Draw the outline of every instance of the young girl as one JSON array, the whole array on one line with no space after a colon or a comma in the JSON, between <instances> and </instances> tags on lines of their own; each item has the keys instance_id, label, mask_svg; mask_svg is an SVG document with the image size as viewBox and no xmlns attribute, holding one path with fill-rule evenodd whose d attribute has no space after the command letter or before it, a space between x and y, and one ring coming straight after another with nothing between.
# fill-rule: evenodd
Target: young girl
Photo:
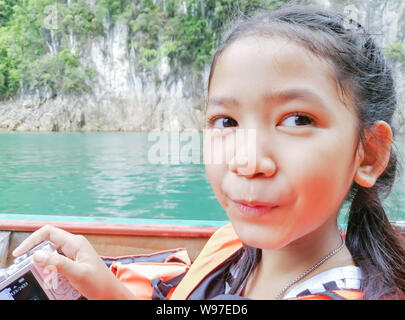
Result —
<instances>
[{"instance_id":1,"label":"young girl","mask_svg":"<svg viewBox=\"0 0 405 320\"><path fill-rule=\"evenodd\" d=\"M175 290L172 297L179 299L206 299L236 296L255 299L289 299L317 294L316 297L380 299L385 298L403 298L405 287L405 255L385 214L380 198L388 195L394 182L397 166L397 157L392 145L393 136L392 117L397 104L392 74L381 51L370 36L358 24L346 23L340 16L309 6L286 6L271 12L263 13L241 22L232 29L214 56L209 79L207 109L207 129L211 129L216 138L225 140L240 130L255 130L254 148L250 148L251 140L234 145L234 158L221 164L206 164L206 171L216 197L228 214L231 224L221 229L213 236ZM136 293L130 291L114 277L84 237L73 235L49 225L30 235L13 253L17 256L47 238L66 255L38 253L33 257L39 265L55 265L85 297L95 299L136 299ZM337 217L344 200L351 201L346 240L342 237L337 225ZM205 144L204 153L228 153L230 148L210 149L212 145Z\"/></svg>"}]
</instances>

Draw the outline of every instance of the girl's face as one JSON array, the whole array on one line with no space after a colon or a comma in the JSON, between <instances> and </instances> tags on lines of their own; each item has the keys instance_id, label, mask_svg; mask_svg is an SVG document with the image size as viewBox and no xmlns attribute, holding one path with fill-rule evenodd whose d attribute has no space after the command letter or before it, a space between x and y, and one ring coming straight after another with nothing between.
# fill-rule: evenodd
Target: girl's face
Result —
<instances>
[{"instance_id":1,"label":"girl's face","mask_svg":"<svg viewBox=\"0 0 405 320\"><path fill-rule=\"evenodd\" d=\"M207 106L207 130L204 139L204 150L206 171L216 197L227 213L238 235L246 245L264 249L275 249L283 247L316 230L336 230L336 219L340 208L350 188L360 161L357 150L355 109L341 97L334 75L332 64L325 59L319 58L300 45L283 38L250 37L238 40L226 48L217 61L211 80ZM206 154L212 154L227 161L208 163ZM254 128L255 139L247 132ZM213 139L223 143L214 143ZM234 137L239 134L239 141Z\"/></svg>"}]
</instances>

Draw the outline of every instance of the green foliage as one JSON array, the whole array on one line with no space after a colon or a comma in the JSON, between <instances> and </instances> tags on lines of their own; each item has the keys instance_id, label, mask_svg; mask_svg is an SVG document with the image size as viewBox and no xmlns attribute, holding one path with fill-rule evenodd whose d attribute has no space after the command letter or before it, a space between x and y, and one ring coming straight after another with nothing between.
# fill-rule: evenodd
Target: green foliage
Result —
<instances>
[{"instance_id":1,"label":"green foliage","mask_svg":"<svg viewBox=\"0 0 405 320\"><path fill-rule=\"evenodd\" d=\"M173 74L179 74L190 71L198 73L209 62L213 52L224 30L236 15L249 15L259 8L274 8L285 1L264 0L98 0L90 10L88 0L0 0L0 98L6 98L15 95L19 89L34 90L38 88L67 93L80 93L89 89L88 84L95 71L81 66L82 47L93 37L104 33L115 24L126 24L129 30L128 49L135 50L136 68L150 73L163 57L167 57Z\"/></svg>"},{"instance_id":2,"label":"green foliage","mask_svg":"<svg viewBox=\"0 0 405 320\"><path fill-rule=\"evenodd\" d=\"M134 9L137 13L130 24L134 40L132 44L139 55L137 66L148 70L158 63L162 56L167 56L173 73L180 73L188 70L199 72L210 60L214 49L218 43L223 32L236 15L249 15L259 8L274 8L280 5L285 1L262 0L171 0L161 1L141 0Z\"/></svg>"},{"instance_id":3,"label":"green foliage","mask_svg":"<svg viewBox=\"0 0 405 320\"><path fill-rule=\"evenodd\" d=\"M19 70L17 66L16 62L13 58L12 54L13 48L11 40L8 33L4 31L6 27L0 27L0 96L10 96L16 93L17 89L18 91L20 77Z\"/></svg>"},{"instance_id":4,"label":"green foliage","mask_svg":"<svg viewBox=\"0 0 405 320\"><path fill-rule=\"evenodd\" d=\"M130 0L98 0L95 7L94 11L96 18L99 23L103 23L105 19L106 20L112 20L114 23L120 15L124 12L126 8L128 8L130 4Z\"/></svg>"},{"instance_id":5,"label":"green foliage","mask_svg":"<svg viewBox=\"0 0 405 320\"><path fill-rule=\"evenodd\" d=\"M6 25L10 18L13 12L13 6L16 4L17 0L0 0L0 27Z\"/></svg>"},{"instance_id":6,"label":"green foliage","mask_svg":"<svg viewBox=\"0 0 405 320\"><path fill-rule=\"evenodd\" d=\"M165 31L165 21L167 21L167 17L164 11L163 11L157 6L152 3L152 1L145 0L139 2L136 9L137 14L129 22L131 34L131 44L136 51L138 56L137 65L138 68L143 68L150 71L160 60L165 53L160 48L161 44L161 38L165 36L164 29Z\"/></svg>"},{"instance_id":7,"label":"green foliage","mask_svg":"<svg viewBox=\"0 0 405 320\"><path fill-rule=\"evenodd\" d=\"M71 54L68 49L64 49L57 53L43 56L38 60L31 64L29 70L27 67L25 76L31 85L38 87L51 88L53 92L72 93L82 92L89 89L86 83L93 74L91 69L80 67L80 63L77 56Z\"/></svg>"},{"instance_id":8,"label":"green foliage","mask_svg":"<svg viewBox=\"0 0 405 320\"><path fill-rule=\"evenodd\" d=\"M57 5L60 24L58 26L58 30L63 33L70 30L77 35L85 35L83 36L91 35L101 30L101 24L98 23L94 13L87 8L84 0L74 0L69 7L65 4L61 4Z\"/></svg>"},{"instance_id":9,"label":"green foliage","mask_svg":"<svg viewBox=\"0 0 405 320\"><path fill-rule=\"evenodd\" d=\"M176 39L175 45L169 55L170 62L176 61L182 64L180 65L188 66L195 70L200 70L210 59L213 48L213 31L208 26L208 20L188 15L178 17L173 21L174 25L173 39Z\"/></svg>"},{"instance_id":10,"label":"green foliage","mask_svg":"<svg viewBox=\"0 0 405 320\"><path fill-rule=\"evenodd\" d=\"M93 35L100 30L100 26L97 22L93 13L87 8L85 0L73 0L69 3L64 1L44 0L0 0L0 9L8 9L1 15L0 30L0 98L5 98L15 95L20 88L31 90L42 88L65 93L78 93L88 89L87 82L93 71L80 65L79 59L80 47L77 52L71 53L69 47L69 40L72 35L79 40L80 45L84 44L89 35Z\"/></svg>"},{"instance_id":11,"label":"green foliage","mask_svg":"<svg viewBox=\"0 0 405 320\"><path fill-rule=\"evenodd\" d=\"M392 61L396 62L400 62L402 67L405 67L405 44L400 42L396 42L398 43L393 43L389 45L384 48L387 55Z\"/></svg>"}]
</instances>

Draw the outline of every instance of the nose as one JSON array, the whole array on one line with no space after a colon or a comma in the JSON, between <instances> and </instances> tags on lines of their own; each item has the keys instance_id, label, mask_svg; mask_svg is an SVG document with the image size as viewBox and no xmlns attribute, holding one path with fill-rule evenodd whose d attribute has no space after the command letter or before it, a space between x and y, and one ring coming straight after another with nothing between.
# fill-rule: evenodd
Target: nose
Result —
<instances>
[{"instance_id":1,"label":"nose","mask_svg":"<svg viewBox=\"0 0 405 320\"><path fill-rule=\"evenodd\" d=\"M259 176L272 177L276 171L275 163L271 159L262 157L259 161L254 161L250 162L247 157L241 157L238 159L232 158L229 163L229 169L234 173L241 176L245 176L247 178L251 178Z\"/></svg>"},{"instance_id":2,"label":"nose","mask_svg":"<svg viewBox=\"0 0 405 320\"><path fill-rule=\"evenodd\" d=\"M260 145L260 142L257 142L254 144L255 148L247 148L241 144L236 144L235 156L230 159L229 164L229 170L238 175L248 178L258 177L259 176L270 177L274 175L277 169L276 163L268 153L267 155L265 147ZM249 141L250 145L253 141Z\"/></svg>"}]
</instances>

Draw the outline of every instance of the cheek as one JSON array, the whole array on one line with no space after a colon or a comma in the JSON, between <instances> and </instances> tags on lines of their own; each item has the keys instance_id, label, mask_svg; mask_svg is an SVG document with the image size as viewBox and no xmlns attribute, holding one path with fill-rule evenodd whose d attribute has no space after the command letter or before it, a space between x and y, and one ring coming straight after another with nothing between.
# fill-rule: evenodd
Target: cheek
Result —
<instances>
[{"instance_id":1,"label":"cheek","mask_svg":"<svg viewBox=\"0 0 405 320\"><path fill-rule=\"evenodd\" d=\"M210 182L213 188L216 187L220 186L220 181L222 180L223 170L221 166L220 165L210 164L206 164L205 167L208 179Z\"/></svg>"},{"instance_id":2,"label":"cheek","mask_svg":"<svg viewBox=\"0 0 405 320\"><path fill-rule=\"evenodd\" d=\"M211 187L216 197L216 198L220 204L224 209L226 212L228 204L227 199L223 191L222 190L222 182L224 178L224 176L226 172L222 165L218 165L210 164L206 164L205 167L208 179L211 185Z\"/></svg>"},{"instance_id":3,"label":"cheek","mask_svg":"<svg viewBox=\"0 0 405 320\"><path fill-rule=\"evenodd\" d=\"M232 129L227 130L213 129L209 129L204 132L203 150L204 160L204 164L228 164L230 160L234 157L235 153L235 135L232 131Z\"/></svg>"},{"instance_id":4,"label":"cheek","mask_svg":"<svg viewBox=\"0 0 405 320\"><path fill-rule=\"evenodd\" d=\"M228 135L216 134L209 130L205 131L203 147L204 162L207 175L215 194L219 192L223 179L228 170L228 165L229 161L234 153L234 144L232 144L232 135Z\"/></svg>"},{"instance_id":5,"label":"cheek","mask_svg":"<svg viewBox=\"0 0 405 320\"><path fill-rule=\"evenodd\" d=\"M284 163L290 168L286 170L290 184L293 185L300 197L299 202L306 205L306 214L326 214L331 211L335 212L340 206L353 180L351 151L347 145L328 139L328 143L320 143L309 145L305 148L302 148L294 154L290 154ZM292 159L300 159L296 162Z\"/></svg>"}]
</instances>

